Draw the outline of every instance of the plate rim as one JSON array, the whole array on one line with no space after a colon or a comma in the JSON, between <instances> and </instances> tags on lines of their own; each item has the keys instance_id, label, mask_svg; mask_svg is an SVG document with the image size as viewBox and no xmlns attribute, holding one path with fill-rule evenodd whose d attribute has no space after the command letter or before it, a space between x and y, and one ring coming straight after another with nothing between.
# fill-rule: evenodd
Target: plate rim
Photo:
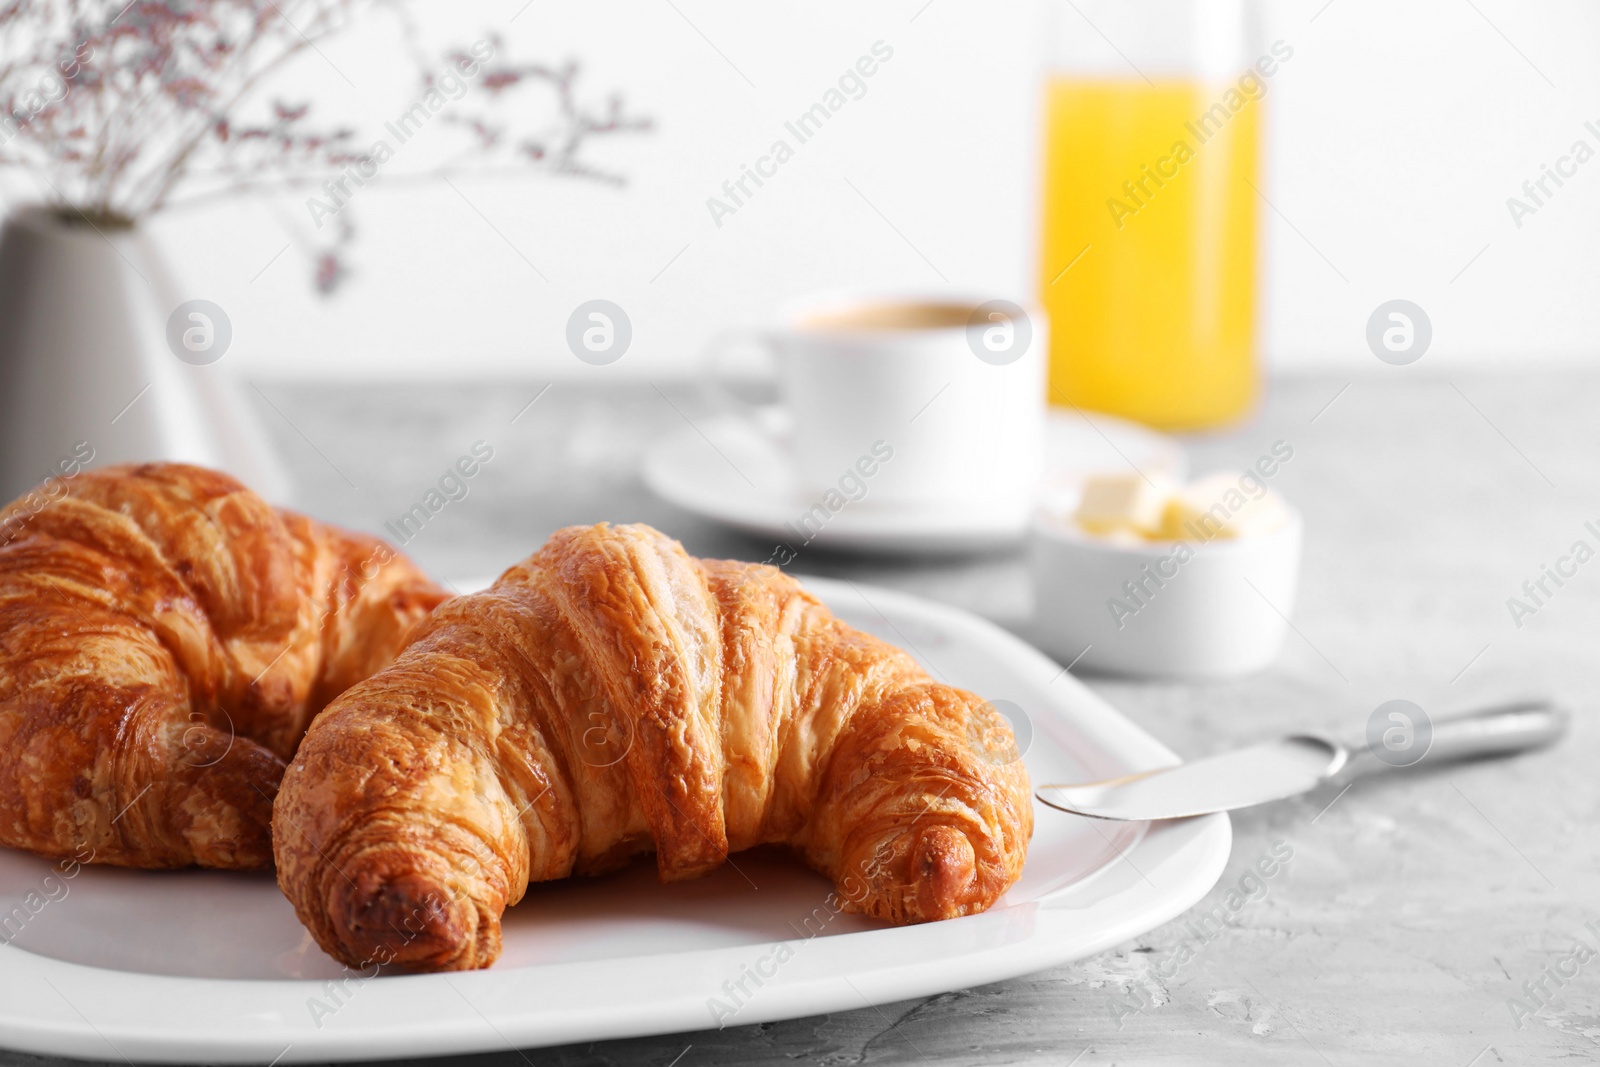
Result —
<instances>
[{"instance_id":1,"label":"plate rim","mask_svg":"<svg viewBox=\"0 0 1600 1067\"><path fill-rule=\"evenodd\" d=\"M618 958L562 964L556 982L539 966L432 975L385 976L385 998L351 995L339 1010L339 1025L309 1027L303 1000L323 990L329 980L199 978L118 971L58 960L5 943L0 957L0 1046L27 1053L136 1062L321 1062L471 1053L710 1029L715 1022L702 986L684 981L687 992L654 996L646 1003L550 1005L550 993L583 989L582 972L617 971ZM1225 813L1190 820L1152 824L1122 855L1078 882L1016 906L946 922L803 940L801 946L821 945L746 1004L726 1024L740 1026L886 1003L1009 978L1068 963L1124 942L1181 914L1213 888L1231 853L1231 824ZM1049 658L1011 633L965 610L879 586L797 574L803 585L830 605L855 595L871 607L929 620L976 639L1033 676L1060 669ZM1056 679L1072 689L1073 726L1120 759L1151 766L1177 761L1176 755L1070 674ZM694 972L736 973L762 945L745 944L652 957L635 971ZM817 959L858 951L862 938L895 936L901 960L807 978ZM59 989L57 981L98 992L96 1008L119 996L130 1019L97 1025ZM478 1002L531 993L509 1012L485 1015ZM1172 879L1160 888L1150 879L1151 871ZM951 940L974 946L951 955Z\"/></svg>"}]
</instances>

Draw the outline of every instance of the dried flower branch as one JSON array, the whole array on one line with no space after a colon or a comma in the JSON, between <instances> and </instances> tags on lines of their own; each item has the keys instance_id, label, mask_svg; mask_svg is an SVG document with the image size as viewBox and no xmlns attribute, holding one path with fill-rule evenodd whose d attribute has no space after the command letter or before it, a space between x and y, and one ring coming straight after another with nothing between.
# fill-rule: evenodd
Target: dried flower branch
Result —
<instances>
[{"instance_id":1,"label":"dried flower branch","mask_svg":"<svg viewBox=\"0 0 1600 1067\"><path fill-rule=\"evenodd\" d=\"M628 113L616 97L595 112L578 98L576 68L506 60L498 35L431 57L416 44L416 30L401 0L197 0L186 3L134 0L124 8L81 0L9 0L0 7L0 165L21 168L41 179L56 210L105 228L130 226L170 208L220 197L321 188L330 199L307 201L317 230L322 228L316 202L331 214L343 212L350 188L371 179L404 138L409 115L417 128L437 114L462 142L445 163L392 178L436 178L468 167L543 171L609 181L621 180L585 162L583 150L595 137L649 129L649 122ZM269 95L270 83L286 66L352 26L361 8L380 7L400 18L418 74L418 101L380 132L364 135L352 126L319 121L311 103ZM341 216L324 242L311 241L317 289L330 293L349 272L342 255L355 231L349 216ZM550 94L549 122L541 129L521 129L507 104L512 96L542 88ZM518 107L519 120L536 111Z\"/></svg>"}]
</instances>

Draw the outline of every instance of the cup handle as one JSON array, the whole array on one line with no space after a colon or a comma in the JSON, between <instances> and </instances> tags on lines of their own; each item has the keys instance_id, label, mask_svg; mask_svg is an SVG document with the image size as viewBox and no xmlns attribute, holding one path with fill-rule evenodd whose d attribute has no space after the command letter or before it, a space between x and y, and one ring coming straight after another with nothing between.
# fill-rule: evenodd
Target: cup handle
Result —
<instances>
[{"instance_id":1,"label":"cup handle","mask_svg":"<svg viewBox=\"0 0 1600 1067\"><path fill-rule=\"evenodd\" d=\"M787 427L779 404L774 402L759 403L739 394L730 384L736 378L730 371L728 360L733 352L756 350L764 353L769 366L774 363L775 349L770 334L757 328L727 330L713 336L704 348L702 382L709 406L718 411L744 417L753 426L776 440L787 436Z\"/></svg>"}]
</instances>

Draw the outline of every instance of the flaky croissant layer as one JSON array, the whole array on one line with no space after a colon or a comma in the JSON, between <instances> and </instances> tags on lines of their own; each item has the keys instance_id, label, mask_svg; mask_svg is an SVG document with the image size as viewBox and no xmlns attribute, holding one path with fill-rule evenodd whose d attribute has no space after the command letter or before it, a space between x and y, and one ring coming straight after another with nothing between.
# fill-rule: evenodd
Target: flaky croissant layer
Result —
<instances>
[{"instance_id":1,"label":"flaky croissant layer","mask_svg":"<svg viewBox=\"0 0 1600 1067\"><path fill-rule=\"evenodd\" d=\"M55 480L0 511L0 843L44 855L136 867L260 868L271 864L270 811L284 769L312 717L332 697L391 661L412 627L446 595L381 541L338 530L270 505L226 475L178 463L107 467Z\"/></svg>"},{"instance_id":2,"label":"flaky croissant layer","mask_svg":"<svg viewBox=\"0 0 1600 1067\"><path fill-rule=\"evenodd\" d=\"M979 697L932 681L904 652L843 624L795 582L771 566L694 559L651 527L603 525L563 529L483 593L453 599L435 611L392 665L346 691L316 719L286 774L273 812L279 884L323 949L352 967L391 963L438 970L487 967L501 952L500 916L532 882L611 870L652 850L664 881L703 875L737 851L767 842L789 845L834 882L845 907L899 924L984 911L1019 877L1032 828L1031 787L1005 720Z\"/></svg>"}]
</instances>

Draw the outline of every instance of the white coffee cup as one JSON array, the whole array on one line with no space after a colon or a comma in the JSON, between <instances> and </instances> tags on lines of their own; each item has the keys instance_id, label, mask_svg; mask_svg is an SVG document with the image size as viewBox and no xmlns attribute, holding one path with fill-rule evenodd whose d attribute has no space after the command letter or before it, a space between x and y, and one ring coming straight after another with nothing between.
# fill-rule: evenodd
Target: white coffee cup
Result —
<instances>
[{"instance_id":1,"label":"white coffee cup","mask_svg":"<svg viewBox=\"0 0 1600 1067\"><path fill-rule=\"evenodd\" d=\"M1009 301L967 296L850 294L808 298L784 308L775 327L757 335L774 357L781 400L791 423L784 442L802 490L824 494L851 471L872 470L863 504L896 507L982 507L1009 518L1023 531L1033 508L1041 467L1046 329L1044 316Z\"/></svg>"}]
</instances>

